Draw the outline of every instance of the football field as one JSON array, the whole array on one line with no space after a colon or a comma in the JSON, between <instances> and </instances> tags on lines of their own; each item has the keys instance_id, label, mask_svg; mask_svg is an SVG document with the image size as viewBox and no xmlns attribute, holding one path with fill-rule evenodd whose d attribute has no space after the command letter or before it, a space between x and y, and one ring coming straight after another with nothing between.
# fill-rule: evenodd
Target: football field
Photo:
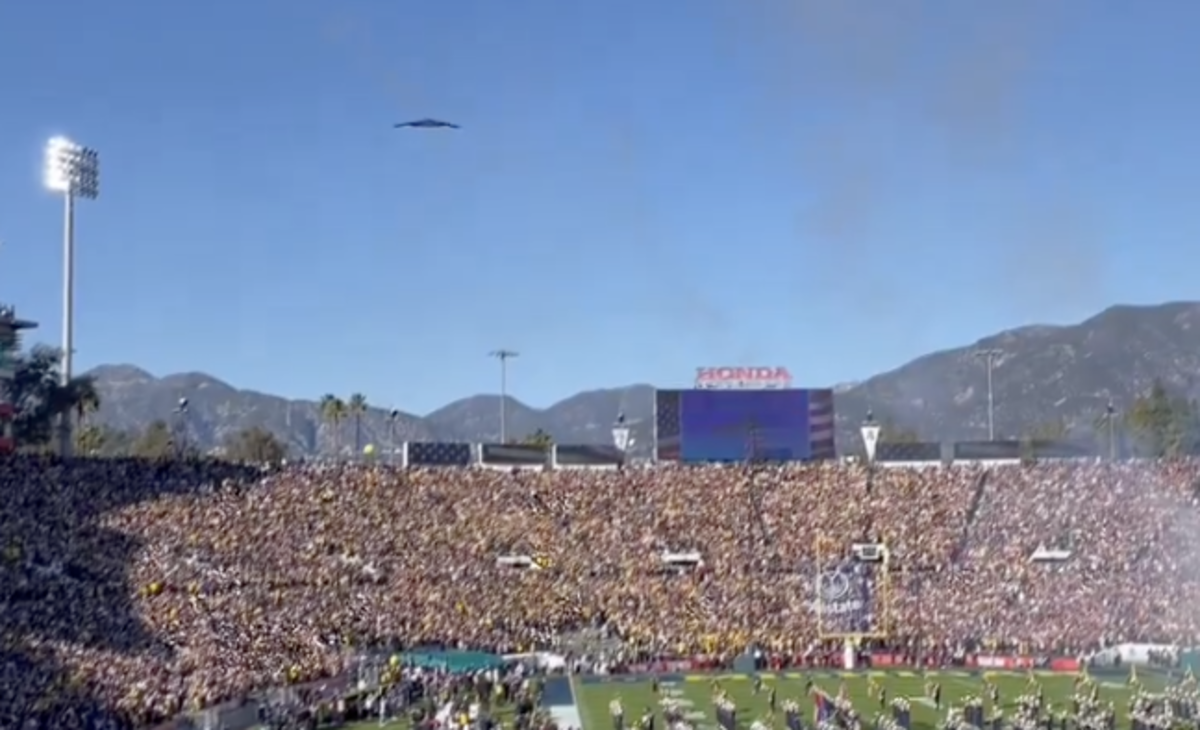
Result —
<instances>
[{"instance_id":1,"label":"football field","mask_svg":"<svg viewBox=\"0 0 1200 730\"><path fill-rule=\"evenodd\" d=\"M576 677L572 683L584 730L612 730L609 702L619 698L624 708L627 725L653 710L659 718L656 727L666 727L661 721L662 703L672 700L689 714L688 721L699 730L716 730L712 700L715 681L738 708L738 726L746 728L758 720L773 728L783 728L782 705L789 700L799 704L805 724L811 726L814 710L812 698L804 692L808 681L832 697L843 691L869 726L881 710L890 715L890 702L901 697L910 701L913 726L928 730L941 726L948 706L961 705L967 697L983 698L988 718L994 710L983 685L985 676L999 688L1000 711L1009 716L1019 696L1036 691L1035 683L1041 686L1047 704L1058 711L1069 711L1076 688L1077 675L1045 672L1007 672L939 671L923 673L908 671L816 671L808 673L791 672L762 675L762 691L755 693L753 676L741 674L671 675L660 680L657 696L648 677ZM1132 692L1124 675L1094 678L1101 701L1112 703L1123 725ZM939 712L925 693L925 683L931 681L941 684L943 709ZM884 709L870 690L871 683L886 689L888 707ZM1141 686L1154 691L1166 684L1160 678L1144 677ZM768 705L769 688L776 689L777 713L772 721Z\"/></svg>"}]
</instances>

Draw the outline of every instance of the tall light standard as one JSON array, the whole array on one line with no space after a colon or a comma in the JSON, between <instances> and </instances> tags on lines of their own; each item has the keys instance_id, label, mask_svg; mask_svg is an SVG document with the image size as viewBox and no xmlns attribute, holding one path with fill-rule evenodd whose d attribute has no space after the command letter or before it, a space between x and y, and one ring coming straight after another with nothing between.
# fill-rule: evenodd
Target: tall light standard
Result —
<instances>
[{"instance_id":1,"label":"tall light standard","mask_svg":"<svg viewBox=\"0 0 1200 730\"><path fill-rule=\"evenodd\" d=\"M389 451L388 464L394 463L397 450L396 445L396 432L397 422L401 412L397 409L393 409L389 412L388 419L389 445Z\"/></svg>"},{"instance_id":2,"label":"tall light standard","mask_svg":"<svg viewBox=\"0 0 1200 730\"><path fill-rule=\"evenodd\" d=\"M507 443L507 426L506 422L507 414L507 364L509 360L519 356L518 352L502 348L490 352L489 356L499 360L500 366L500 404L499 408L500 426L500 443Z\"/></svg>"},{"instance_id":3,"label":"tall light standard","mask_svg":"<svg viewBox=\"0 0 1200 730\"><path fill-rule=\"evenodd\" d=\"M1116 461L1116 436L1115 432L1116 412L1115 405L1110 399L1106 405L1105 416L1106 424L1108 432L1108 441L1109 461Z\"/></svg>"},{"instance_id":4,"label":"tall light standard","mask_svg":"<svg viewBox=\"0 0 1200 730\"><path fill-rule=\"evenodd\" d=\"M181 458L187 453L189 432L188 425L188 417L190 404L188 398L184 397L180 397L177 402L177 406L172 412L175 421L174 428L174 434L175 448L177 456Z\"/></svg>"},{"instance_id":5,"label":"tall light standard","mask_svg":"<svg viewBox=\"0 0 1200 730\"><path fill-rule=\"evenodd\" d=\"M993 348L975 350L973 357L984 360L986 372L987 398L988 441L994 441L995 437L993 371L996 360L1004 354L1002 350Z\"/></svg>"},{"instance_id":6,"label":"tall light standard","mask_svg":"<svg viewBox=\"0 0 1200 730\"><path fill-rule=\"evenodd\" d=\"M63 304L62 357L60 376L63 386L69 384L73 374L74 284L74 211L76 198L97 199L99 191L99 158L96 150L79 145L64 137L53 137L46 145L44 159L44 185L50 191L62 194L64 199L62 300ZM65 456L71 453L71 416L65 411L60 420L60 452Z\"/></svg>"}]
</instances>

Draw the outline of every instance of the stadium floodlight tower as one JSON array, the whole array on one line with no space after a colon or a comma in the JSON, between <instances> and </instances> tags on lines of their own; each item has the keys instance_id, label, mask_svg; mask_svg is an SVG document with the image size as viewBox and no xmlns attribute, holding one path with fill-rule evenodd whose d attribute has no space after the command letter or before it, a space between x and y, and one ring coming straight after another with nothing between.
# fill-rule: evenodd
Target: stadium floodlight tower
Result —
<instances>
[{"instance_id":1,"label":"stadium floodlight tower","mask_svg":"<svg viewBox=\"0 0 1200 730\"><path fill-rule=\"evenodd\" d=\"M99 157L96 150L79 145L67 138L59 136L49 140L45 148L44 171L44 184L50 191L63 194L64 201L63 244L63 279L62 283L63 319L60 377L63 385L68 384L73 375L74 305L74 212L76 199L97 199L99 192ZM60 453L68 456L71 452L71 417L68 410L61 416L59 425Z\"/></svg>"},{"instance_id":2,"label":"stadium floodlight tower","mask_svg":"<svg viewBox=\"0 0 1200 730\"><path fill-rule=\"evenodd\" d=\"M507 443L507 383L508 361L519 356L517 351L501 348L490 352L489 356L498 360L500 364L500 403L499 408L500 426L500 440L501 444Z\"/></svg>"},{"instance_id":3,"label":"stadium floodlight tower","mask_svg":"<svg viewBox=\"0 0 1200 730\"><path fill-rule=\"evenodd\" d=\"M1004 355L1004 351L996 348L984 348L973 351L973 357L984 361L986 373L988 441L995 441L995 412L993 378L993 373L996 362Z\"/></svg>"},{"instance_id":4,"label":"stadium floodlight tower","mask_svg":"<svg viewBox=\"0 0 1200 730\"><path fill-rule=\"evenodd\" d=\"M36 323L18 318L14 307L0 303L0 454L12 453L16 445L13 430L13 421L16 415L16 408L18 404L14 402L14 394L10 389L16 373L16 356L20 346L20 334L22 330L36 328Z\"/></svg>"},{"instance_id":5,"label":"stadium floodlight tower","mask_svg":"<svg viewBox=\"0 0 1200 730\"><path fill-rule=\"evenodd\" d=\"M1105 414L1105 420L1107 429L1108 445L1108 457L1110 461L1116 461L1117 452L1115 427L1117 414L1115 405L1111 399L1106 403Z\"/></svg>"}]
</instances>

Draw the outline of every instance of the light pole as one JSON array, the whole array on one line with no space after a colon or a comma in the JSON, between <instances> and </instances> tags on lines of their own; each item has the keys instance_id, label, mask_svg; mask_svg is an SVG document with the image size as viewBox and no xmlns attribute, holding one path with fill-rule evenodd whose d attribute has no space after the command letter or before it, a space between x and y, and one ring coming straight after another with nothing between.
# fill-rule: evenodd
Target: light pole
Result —
<instances>
[{"instance_id":1,"label":"light pole","mask_svg":"<svg viewBox=\"0 0 1200 730\"><path fill-rule=\"evenodd\" d=\"M400 412L398 409L392 409L389 413L388 419L389 431L389 451L388 464L394 464L396 451L396 427Z\"/></svg>"},{"instance_id":2,"label":"light pole","mask_svg":"<svg viewBox=\"0 0 1200 730\"><path fill-rule=\"evenodd\" d=\"M73 374L74 281L74 211L76 198L97 199L99 191L99 158L96 150L79 145L64 137L53 137L46 145L44 159L44 185L50 191L62 194L64 199L62 300L63 304L62 357L60 372L61 383L65 386L69 384ZM59 425L60 453L65 456L71 454L71 417L69 411L62 414Z\"/></svg>"},{"instance_id":3,"label":"light pole","mask_svg":"<svg viewBox=\"0 0 1200 730\"><path fill-rule=\"evenodd\" d=\"M507 364L509 360L519 356L518 352L502 348L490 352L489 356L499 360L500 366L500 404L499 408L500 426L500 440L502 444L507 443L507 426L506 422L507 412L506 402L507 398Z\"/></svg>"},{"instance_id":4,"label":"light pole","mask_svg":"<svg viewBox=\"0 0 1200 730\"><path fill-rule=\"evenodd\" d=\"M1116 410L1113 403L1110 399L1106 405L1106 422L1108 433L1108 447L1110 461L1116 461L1116 455L1115 422Z\"/></svg>"},{"instance_id":5,"label":"light pole","mask_svg":"<svg viewBox=\"0 0 1200 730\"><path fill-rule=\"evenodd\" d=\"M188 416L190 403L186 397L180 397L177 402L177 407L172 411L175 418L175 425L174 427L177 457L181 458L187 453L188 437Z\"/></svg>"},{"instance_id":6,"label":"light pole","mask_svg":"<svg viewBox=\"0 0 1200 730\"><path fill-rule=\"evenodd\" d=\"M988 441L994 441L995 437L993 372L995 361L1004 354L1002 350L993 348L975 350L973 356L984 361L986 370L987 400Z\"/></svg>"}]
</instances>

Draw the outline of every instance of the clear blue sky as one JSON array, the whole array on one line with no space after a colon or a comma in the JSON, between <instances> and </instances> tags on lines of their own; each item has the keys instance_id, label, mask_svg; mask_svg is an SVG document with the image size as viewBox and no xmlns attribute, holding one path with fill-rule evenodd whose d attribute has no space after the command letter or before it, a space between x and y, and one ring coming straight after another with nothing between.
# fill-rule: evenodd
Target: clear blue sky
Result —
<instances>
[{"instance_id":1,"label":"clear blue sky","mask_svg":"<svg viewBox=\"0 0 1200 730\"><path fill-rule=\"evenodd\" d=\"M235 384L301 398L362 390L374 402L420 412L497 386L497 366L484 353L500 346L522 351L511 375L512 393L539 406L584 388L645 382L684 385L701 364L786 364L803 386L865 378L935 348L965 344L994 330L1033 322L1070 323L1114 303L1196 298L1200 220L1199 3L1167 0L858 1L850 0L250 0L195 3L140 0L42 0L0 3L0 297L43 323L40 338L57 343L60 318L60 202L39 188L40 147L51 134L65 133L102 151L103 197L78 211L77 364L130 362L156 373L204 370ZM461 123L459 132L393 131L392 122L430 115Z\"/></svg>"}]
</instances>

